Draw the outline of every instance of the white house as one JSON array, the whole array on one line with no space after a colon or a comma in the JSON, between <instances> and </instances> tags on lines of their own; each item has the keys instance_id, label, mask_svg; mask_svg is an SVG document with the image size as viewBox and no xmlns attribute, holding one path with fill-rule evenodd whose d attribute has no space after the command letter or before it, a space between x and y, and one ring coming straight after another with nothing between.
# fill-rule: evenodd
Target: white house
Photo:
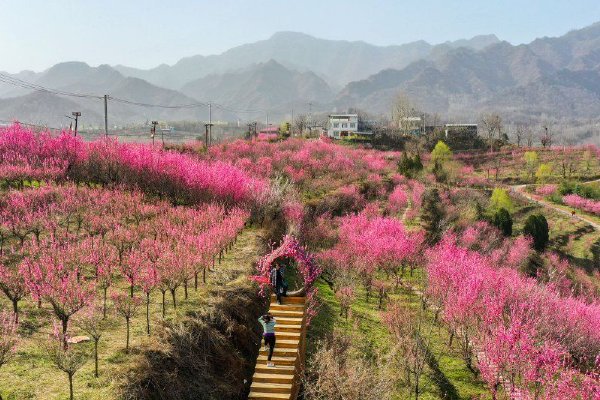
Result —
<instances>
[{"instance_id":1,"label":"white house","mask_svg":"<svg viewBox=\"0 0 600 400\"><path fill-rule=\"evenodd\" d=\"M333 114L329 115L328 130L328 136L334 138L338 139L352 135L358 132L358 114Z\"/></svg>"}]
</instances>

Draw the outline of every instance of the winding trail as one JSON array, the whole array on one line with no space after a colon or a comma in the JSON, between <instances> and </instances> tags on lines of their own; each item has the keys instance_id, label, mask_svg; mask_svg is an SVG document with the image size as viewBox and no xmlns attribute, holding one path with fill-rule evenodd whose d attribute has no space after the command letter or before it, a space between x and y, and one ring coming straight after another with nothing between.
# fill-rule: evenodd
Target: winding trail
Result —
<instances>
[{"instance_id":1,"label":"winding trail","mask_svg":"<svg viewBox=\"0 0 600 400\"><path fill-rule=\"evenodd\" d=\"M529 193L524 190L527 185L515 185L510 187L511 191L520 195L524 197L530 201L551 209L555 211L563 214L570 217L577 219L590 225L596 230L600 231L600 223L598 223L584 215L578 214L574 214L557 206L550 202L541 199L537 199ZM592 181L581 183L586 184L600 182L600 179Z\"/></svg>"},{"instance_id":2,"label":"winding trail","mask_svg":"<svg viewBox=\"0 0 600 400\"><path fill-rule=\"evenodd\" d=\"M401 222L404 224L407 218L407 215L410 210L412 203L409 198L408 202L407 200L407 205L403 213L401 218Z\"/></svg>"}]
</instances>

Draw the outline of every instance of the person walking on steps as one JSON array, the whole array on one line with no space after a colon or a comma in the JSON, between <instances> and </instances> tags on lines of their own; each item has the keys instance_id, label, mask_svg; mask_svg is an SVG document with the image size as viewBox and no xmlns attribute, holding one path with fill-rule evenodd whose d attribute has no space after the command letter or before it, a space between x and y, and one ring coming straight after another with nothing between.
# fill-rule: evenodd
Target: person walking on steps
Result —
<instances>
[{"instance_id":1,"label":"person walking on steps","mask_svg":"<svg viewBox=\"0 0 600 400\"><path fill-rule=\"evenodd\" d=\"M287 286L285 282L282 268L279 264L275 264L275 268L271 269L270 284L275 288L275 292L278 304L281 305L282 303L282 296L286 296L286 288Z\"/></svg>"},{"instance_id":2,"label":"person walking on steps","mask_svg":"<svg viewBox=\"0 0 600 400\"><path fill-rule=\"evenodd\" d=\"M263 328L263 334L265 346L266 348L268 345L268 356L267 367L275 367L274 363L271 361L276 342L275 334L275 330L276 320L269 312L258 319L261 324Z\"/></svg>"}]
</instances>

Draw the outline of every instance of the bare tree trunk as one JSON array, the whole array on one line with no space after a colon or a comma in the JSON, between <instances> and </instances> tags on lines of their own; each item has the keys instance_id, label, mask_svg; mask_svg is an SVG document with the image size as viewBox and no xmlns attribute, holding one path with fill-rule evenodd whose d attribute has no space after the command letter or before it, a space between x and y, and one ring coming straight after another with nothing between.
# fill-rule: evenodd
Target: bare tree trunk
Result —
<instances>
[{"instance_id":1,"label":"bare tree trunk","mask_svg":"<svg viewBox=\"0 0 600 400\"><path fill-rule=\"evenodd\" d=\"M178 308L177 307L176 300L176 289L170 289L170 290L172 297L174 309Z\"/></svg>"},{"instance_id":2,"label":"bare tree trunk","mask_svg":"<svg viewBox=\"0 0 600 400\"><path fill-rule=\"evenodd\" d=\"M150 336L150 309L149 311L150 305L150 292L146 293L146 315L147 331L147 335Z\"/></svg>"},{"instance_id":3,"label":"bare tree trunk","mask_svg":"<svg viewBox=\"0 0 600 400\"><path fill-rule=\"evenodd\" d=\"M72 373L68 373L69 386L70 392L70 400L74 400L73 382L73 375Z\"/></svg>"},{"instance_id":4,"label":"bare tree trunk","mask_svg":"<svg viewBox=\"0 0 600 400\"><path fill-rule=\"evenodd\" d=\"M98 378L99 376L99 371L98 364L99 366L98 353L98 339L95 339L94 342L94 349L95 367L95 377Z\"/></svg>"},{"instance_id":5,"label":"bare tree trunk","mask_svg":"<svg viewBox=\"0 0 600 400\"><path fill-rule=\"evenodd\" d=\"M103 319L106 319L107 309L107 288L106 286L103 290Z\"/></svg>"},{"instance_id":6,"label":"bare tree trunk","mask_svg":"<svg viewBox=\"0 0 600 400\"><path fill-rule=\"evenodd\" d=\"M19 321L18 302L18 300L14 299L12 301L14 317L14 321L18 326Z\"/></svg>"},{"instance_id":7,"label":"bare tree trunk","mask_svg":"<svg viewBox=\"0 0 600 400\"><path fill-rule=\"evenodd\" d=\"M130 333L130 319L128 318L126 318L126 347L125 352L128 353L129 353L129 349Z\"/></svg>"},{"instance_id":8,"label":"bare tree trunk","mask_svg":"<svg viewBox=\"0 0 600 400\"><path fill-rule=\"evenodd\" d=\"M66 337L68 325L68 318L64 318L60 321L62 322L62 326L63 342L64 349L67 349L68 345L67 340L67 335Z\"/></svg>"}]
</instances>

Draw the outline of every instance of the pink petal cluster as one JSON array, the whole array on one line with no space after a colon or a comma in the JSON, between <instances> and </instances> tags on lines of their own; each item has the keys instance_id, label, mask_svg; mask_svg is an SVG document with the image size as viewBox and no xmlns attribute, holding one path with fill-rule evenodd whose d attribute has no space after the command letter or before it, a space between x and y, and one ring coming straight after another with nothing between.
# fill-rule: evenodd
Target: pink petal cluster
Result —
<instances>
[{"instance_id":1,"label":"pink petal cluster","mask_svg":"<svg viewBox=\"0 0 600 400\"><path fill-rule=\"evenodd\" d=\"M408 203L408 195L406 192L406 188L398 184L394 189L388 198L388 207L391 212L398 213L403 211L407 207Z\"/></svg>"},{"instance_id":2,"label":"pink petal cluster","mask_svg":"<svg viewBox=\"0 0 600 400\"><path fill-rule=\"evenodd\" d=\"M423 231L409 232L398 219L382 217L363 213L356 215L347 216L340 219L339 236L338 243L331 249L320 253L320 259L336 268L355 272L361 277L367 290L371 288L376 272L380 270L397 275L401 269L410 264L418 264L424 238Z\"/></svg>"},{"instance_id":3,"label":"pink petal cluster","mask_svg":"<svg viewBox=\"0 0 600 400\"><path fill-rule=\"evenodd\" d=\"M570 194L563 197L563 202L567 205L574 208L596 215L600 215L600 201L584 198L575 194Z\"/></svg>"},{"instance_id":4,"label":"pink petal cluster","mask_svg":"<svg viewBox=\"0 0 600 400\"><path fill-rule=\"evenodd\" d=\"M535 192L536 194L540 196L547 197L552 195L556 193L558 189L558 185L553 184L549 184L547 185L543 185L536 187Z\"/></svg>"}]
</instances>

